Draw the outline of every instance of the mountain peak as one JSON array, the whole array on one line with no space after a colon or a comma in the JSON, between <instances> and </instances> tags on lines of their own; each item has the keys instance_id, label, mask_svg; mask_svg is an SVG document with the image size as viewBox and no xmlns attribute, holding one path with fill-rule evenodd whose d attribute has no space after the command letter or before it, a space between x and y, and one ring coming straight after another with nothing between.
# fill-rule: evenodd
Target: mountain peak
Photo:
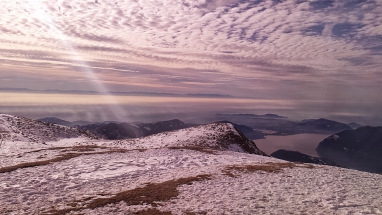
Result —
<instances>
[{"instance_id":1,"label":"mountain peak","mask_svg":"<svg viewBox=\"0 0 382 215\"><path fill-rule=\"evenodd\" d=\"M266 155L265 153L258 149L254 142L248 139L230 123L221 123L217 122L217 123L206 124L182 129L174 131L165 132L138 139L134 139L133 142L143 148L149 147L150 148L194 146L206 147L219 150L226 150L242 152L253 154Z\"/></svg>"},{"instance_id":2,"label":"mountain peak","mask_svg":"<svg viewBox=\"0 0 382 215\"><path fill-rule=\"evenodd\" d=\"M0 114L0 130L2 133L6 133L5 137L6 140L15 141L38 142L43 143L47 141L55 141L64 138L84 137L88 137L95 138L95 136L79 130L75 128L65 127L67 126L57 125L52 123L29 119L24 117L8 115L4 114Z\"/></svg>"}]
</instances>

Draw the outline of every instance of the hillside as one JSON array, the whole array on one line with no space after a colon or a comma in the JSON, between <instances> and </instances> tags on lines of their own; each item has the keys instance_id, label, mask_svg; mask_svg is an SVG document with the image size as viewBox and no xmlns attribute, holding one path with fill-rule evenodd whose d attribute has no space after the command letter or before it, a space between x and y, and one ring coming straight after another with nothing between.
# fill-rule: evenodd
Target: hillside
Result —
<instances>
[{"instance_id":1,"label":"hillside","mask_svg":"<svg viewBox=\"0 0 382 215\"><path fill-rule=\"evenodd\" d=\"M172 147L195 146L204 147L219 150L228 150L262 155L266 155L265 153L258 149L254 142L248 139L230 123L210 123L212 124L201 125L170 132L164 132L146 137L137 139L120 141L122 145L132 145L138 148L149 148Z\"/></svg>"},{"instance_id":2,"label":"hillside","mask_svg":"<svg viewBox=\"0 0 382 215\"><path fill-rule=\"evenodd\" d=\"M332 160L344 167L365 171L378 173L382 173L382 127L378 127L364 126L366 127L361 127L354 130L347 130L330 136L321 142L319 144L316 150L321 157L327 158Z\"/></svg>"},{"instance_id":3,"label":"hillside","mask_svg":"<svg viewBox=\"0 0 382 215\"><path fill-rule=\"evenodd\" d=\"M298 122L297 129L305 131L304 130L308 131L312 133L326 133L331 132L335 133L341 131L352 129L349 125L331 120L321 118L319 119L314 119L304 120L299 123Z\"/></svg>"},{"instance_id":4,"label":"hillside","mask_svg":"<svg viewBox=\"0 0 382 215\"><path fill-rule=\"evenodd\" d=\"M19 215L39 214L44 215L82 214L93 215L153 214L159 215L223 214L382 214L382 179L381 175L334 167L310 164L286 162L278 159L260 155L262 151L256 151L256 145L247 139L229 123L213 123L184 129L152 135L148 137L113 141L75 138L66 138L44 144L30 144L26 142L14 142L7 140L0 148L0 214ZM35 129L36 134L43 133Z\"/></svg>"},{"instance_id":5,"label":"hillside","mask_svg":"<svg viewBox=\"0 0 382 215\"><path fill-rule=\"evenodd\" d=\"M29 119L24 117L8 115L4 114L0 114L0 132L3 133L3 139L7 140L16 141L34 142L39 143L44 143L47 141L55 141L64 138L84 137L95 138L95 136L83 131L77 130L79 129L49 123L43 122L36 120Z\"/></svg>"}]
</instances>

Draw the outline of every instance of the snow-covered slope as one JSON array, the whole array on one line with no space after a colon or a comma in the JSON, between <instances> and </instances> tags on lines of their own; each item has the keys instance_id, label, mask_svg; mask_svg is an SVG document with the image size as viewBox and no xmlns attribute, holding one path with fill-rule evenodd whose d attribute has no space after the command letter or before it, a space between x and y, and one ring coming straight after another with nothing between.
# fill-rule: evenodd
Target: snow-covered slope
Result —
<instances>
[{"instance_id":1,"label":"snow-covered slope","mask_svg":"<svg viewBox=\"0 0 382 215\"><path fill-rule=\"evenodd\" d=\"M287 162L266 156L246 153L246 146L255 151L254 146L241 136L231 124L216 123L172 132L159 134L140 139L117 141L96 140L76 138L62 139L41 144L18 142L24 148L14 147L15 143L8 140L0 148L0 214L15 215L62 215L67 214L108 215L141 214L170 215L209 214L213 215L228 214L382 214L382 175L328 166Z\"/></svg>"},{"instance_id":2,"label":"snow-covered slope","mask_svg":"<svg viewBox=\"0 0 382 215\"><path fill-rule=\"evenodd\" d=\"M206 147L219 150L226 150L249 153L252 154L266 155L265 153L258 149L254 142L248 139L230 123L212 123L210 124L202 125L169 132L165 132L138 139L126 140L120 142L119 146L131 146L135 148L151 148L172 147L195 146Z\"/></svg>"},{"instance_id":3,"label":"snow-covered slope","mask_svg":"<svg viewBox=\"0 0 382 215\"><path fill-rule=\"evenodd\" d=\"M185 149L173 149L167 148L140 150L114 151L104 148L94 148L94 151L78 150L82 155L46 164L42 163L49 158L36 159L41 165L24 168L0 168L0 214L14 215L47 214L55 215L60 214L109 215L136 214L145 214L141 211L148 210L147 214L174 214L178 215L197 214L335 214L382 214L382 176L358 171L325 166L289 163L269 157L229 151L221 151L214 153ZM69 152L74 154L75 148L69 149L50 149L56 153L56 157L62 157ZM48 151L34 153L47 154L52 153ZM29 152L20 156L30 156Z\"/></svg>"},{"instance_id":4,"label":"snow-covered slope","mask_svg":"<svg viewBox=\"0 0 382 215\"><path fill-rule=\"evenodd\" d=\"M39 121L30 119L23 117L8 115L4 114L0 114L0 132L5 140L30 142L43 143L47 141L55 141L64 138L71 138L83 136L84 137L94 137L94 135L90 135L87 133L78 130L78 129Z\"/></svg>"}]
</instances>

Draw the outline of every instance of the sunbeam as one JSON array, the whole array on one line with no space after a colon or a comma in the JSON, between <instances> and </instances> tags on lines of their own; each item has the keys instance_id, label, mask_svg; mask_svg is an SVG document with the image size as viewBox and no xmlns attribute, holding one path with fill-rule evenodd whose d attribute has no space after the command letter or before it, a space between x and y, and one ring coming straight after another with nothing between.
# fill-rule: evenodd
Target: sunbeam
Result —
<instances>
[{"instance_id":1,"label":"sunbeam","mask_svg":"<svg viewBox=\"0 0 382 215\"><path fill-rule=\"evenodd\" d=\"M27 1L30 3L24 5L29 5L33 8L26 8L25 10L30 12L30 16L37 18L40 22L45 24L49 26L50 32L50 36L58 41L61 49L63 49L70 54L71 61L77 65L81 65L79 67L89 82L98 92L102 93L102 99L106 102L104 103L110 104L110 108L115 119L125 119L125 113L119 105L115 98L110 94L108 89L102 82L102 81L98 76L95 71L93 71L84 58L75 48L71 43L67 36L58 28L56 26L53 20L50 15L46 12L47 10L46 6L44 2L38 1Z\"/></svg>"}]
</instances>

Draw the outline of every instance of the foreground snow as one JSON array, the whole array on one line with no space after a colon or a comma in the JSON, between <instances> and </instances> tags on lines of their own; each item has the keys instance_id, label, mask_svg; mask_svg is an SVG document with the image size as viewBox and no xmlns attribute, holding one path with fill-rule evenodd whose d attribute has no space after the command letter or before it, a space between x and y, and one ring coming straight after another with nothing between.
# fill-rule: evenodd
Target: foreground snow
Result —
<instances>
[{"instance_id":1,"label":"foreground snow","mask_svg":"<svg viewBox=\"0 0 382 215\"><path fill-rule=\"evenodd\" d=\"M182 130L155 135L146 138L120 141L109 141L97 140L81 137L48 141L44 143L7 140L0 150L0 214L18 215L25 214L138 214L142 211L151 209L151 214L158 214L162 211L172 214L382 214L382 176L358 171L333 167L305 164L295 164L264 156L245 153L240 144L235 144L235 140L240 142L240 136L230 124L211 124Z\"/></svg>"},{"instance_id":2,"label":"foreground snow","mask_svg":"<svg viewBox=\"0 0 382 215\"><path fill-rule=\"evenodd\" d=\"M51 211L78 207L80 204L85 205L95 199L100 198L108 198L118 193L144 186L148 183L160 183L171 180L206 174L210 174L212 179L179 186L179 195L170 201L162 202L154 207L161 211L170 211L174 214L183 214L187 212L214 214L354 214L382 214L382 179L381 175L373 174L351 170L325 166L309 166L298 164L293 168L284 168L278 173L260 171L248 172L233 170L227 175L227 167L234 165L238 166L253 165L268 165L267 162L278 163L283 161L263 156L227 151L213 151L213 153L186 149L177 149L161 148L159 149L135 150L118 153L95 154L85 155L47 165L20 169L0 174L0 214L55 214ZM73 214L128 214L155 206L148 204L128 205L122 201L115 204L109 204L102 207L69 212ZM50 154L63 154L64 149L58 150L48 150ZM94 151L103 151L111 149L103 148Z\"/></svg>"}]
</instances>

